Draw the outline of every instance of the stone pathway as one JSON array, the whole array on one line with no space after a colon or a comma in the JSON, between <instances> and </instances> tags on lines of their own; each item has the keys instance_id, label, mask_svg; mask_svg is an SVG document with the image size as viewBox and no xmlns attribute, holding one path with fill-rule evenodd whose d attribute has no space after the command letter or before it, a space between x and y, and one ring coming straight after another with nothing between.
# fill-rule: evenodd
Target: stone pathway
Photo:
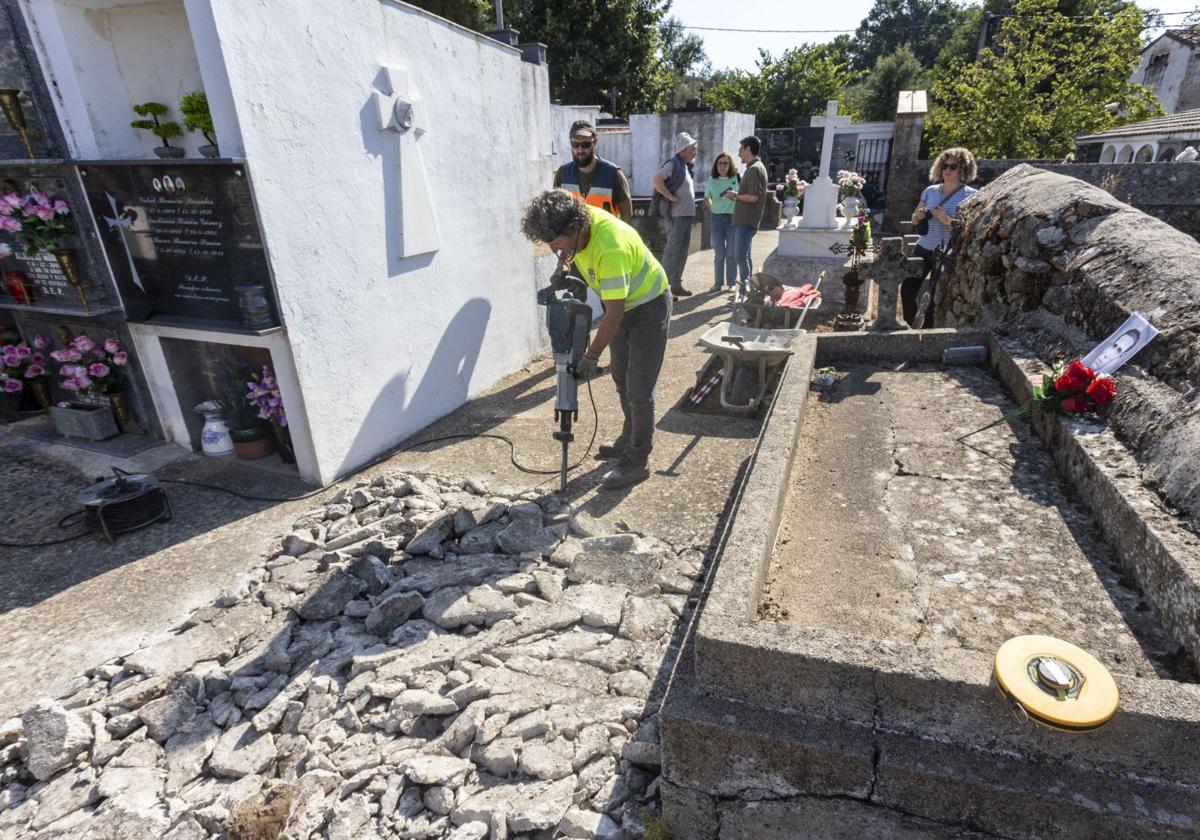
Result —
<instances>
[{"instance_id":1,"label":"stone pathway","mask_svg":"<svg viewBox=\"0 0 1200 840\"><path fill-rule=\"evenodd\" d=\"M702 567L703 553L631 533L614 533L604 522L565 506L556 496L514 495L481 482L392 472L339 492L328 503L302 515L282 544L165 641L87 671L54 700L43 700L0 727L0 838L163 838L174 840L273 838L636 838L656 808L659 762L656 709Z\"/></svg>"}]
</instances>

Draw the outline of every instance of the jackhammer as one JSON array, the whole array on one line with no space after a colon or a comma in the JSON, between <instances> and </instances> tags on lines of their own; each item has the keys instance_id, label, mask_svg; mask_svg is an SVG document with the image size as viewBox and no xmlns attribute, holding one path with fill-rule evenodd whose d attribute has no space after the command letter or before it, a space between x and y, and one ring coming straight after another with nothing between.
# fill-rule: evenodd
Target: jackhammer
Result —
<instances>
[{"instance_id":1,"label":"jackhammer","mask_svg":"<svg viewBox=\"0 0 1200 840\"><path fill-rule=\"evenodd\" d=\"M586 301L587 287L584 281L571 273L569 263L560 262L547 287L538 291L537 303L546 307L546 323L554 356L557 379L556 384L555 419L559 426L553 437L561 443L560 491L565 492L569 466L568 445L575 440L571 427L578 418L578 382L575 367L588 348L592 323L592 310Z\"/></svg>"}]
</instances>

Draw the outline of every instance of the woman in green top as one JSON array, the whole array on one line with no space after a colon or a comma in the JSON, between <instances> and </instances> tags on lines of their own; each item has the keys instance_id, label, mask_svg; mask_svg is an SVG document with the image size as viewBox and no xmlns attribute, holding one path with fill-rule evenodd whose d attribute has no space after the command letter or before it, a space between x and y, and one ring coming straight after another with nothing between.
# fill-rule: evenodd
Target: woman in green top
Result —
<instances>
[{"instance_id":1,"label":"woman in green top","mask_svg":"<svg viewBox=\"0 0 1200 840\"><path fill-rule=\"evenodd\" d=\"M714 284L711 291L719 292L725 285L732 289L736 283L736 265L734 256L732 220L735 202L723 195L730 189L737 193L739 178L731 155L723 150L714 161L705 192L706 203L710 214L710 239L714 252Z\"/></svg>"}]
</instances>

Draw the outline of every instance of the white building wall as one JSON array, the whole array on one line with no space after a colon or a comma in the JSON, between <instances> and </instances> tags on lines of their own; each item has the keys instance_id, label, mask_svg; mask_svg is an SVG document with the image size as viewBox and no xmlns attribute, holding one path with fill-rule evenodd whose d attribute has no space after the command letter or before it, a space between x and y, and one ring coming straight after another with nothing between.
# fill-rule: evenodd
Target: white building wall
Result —
<instances>
[{"instance_id":1,"label":"white building wall","mask_svg":"<svg viewBox=\"0 0 1200 840\"><path fill-rule=\"evenodd\" d=\"M552 182L553 171L571 160L571 152L568 135L571 124L579 120L586 120L594 124L599 120L600 106L572 105L564 105L552 104L550 108L551 127L550 144L552 157L551 166L551 179L546 182L548 187Z\"/></svg>"},{"instance_id":2,"label":"white building wall","mask_svg":"<svg viewBox=\"0 0 1200 840\"><path fill-rule=\"evenodd\" d=\"M1192 51L1189 46L1167 35L1163 35L1143 51L1137 68L1130 78L1130 82L1137 84L1146 84L1146 71L1152 58L1165 52L1169 54L1166 70L1160 80L1150 86L1167 112L1174 113L1178 108L1180 95Z\"/></svg>"},{"instance_id":3,"label":"white building wall","mask_svg":"<svg viewBox=\"0 0 1200 840\"><path fill-rule=\"evenodd\" d=\"M736 156L741 139L754 133L754 116L735 112L714 111L710 112L686 112L659 114L635 114L630 117L633 151L633 170L631 186L635 196L649 196L653 194L652 177L675 152L672 144L676 134L685 130L698 141L698 154L694 167L695 188L699 192L705 188L712 163L718 153L726 151Z\"/></svg>"},{"instance_id":4,"label":"white building wall","mask_svg":"<svg viewBox=\"0 0 1200 840\"><path fill-rule=\"evenodd\" d=\"M626 128L622 130L603 130L599 136L599 148L601 156L617 165L630 181L632 190L633 170L633 149L632 132Z\"/></svg>"},{"instance_id":5,"label":"white building wall","mask_svg":"<svg viewBox=\"0 0 1200 840\"><path fill-rule=\"evenodd\" d=\"M133 4L101 0L75 3L62 0L29 0L26 13L36 33L41 60L53 84L61 117L76 156L88 158L123 159L152 158L161 141L148 131L135 130L128 124L137 117L131 105L153 100L168 105L170 113L159 120L183 122L177 106L184 93L205 89L182 0L160 0ZM198 133L170 140L172 146L183 146L192 158L206 141Z\"/></svg>"},{"instance_id":6,"label":"white building wall","mask_svg":"<svg viewBox=\"0 0 1200 840\"><path fill-rule=\"evenodd\" d=\"M522 62L517 51L400 3L383 0L340 0L335 15L326 0L273 0L269 3L211 0L212 7L288 335L321 481L347 472L409 436L526 362L544 346L542 316L533 295L544 279L536 273L533 249L518 231L522 205L548 182L551 124L546 67ZM378 129L372 98L384 64L406 66L422 100L429 132L419 141L443 243L437 252L403 260L396 254L398 134Z\"/></svg>"}]
</instances>

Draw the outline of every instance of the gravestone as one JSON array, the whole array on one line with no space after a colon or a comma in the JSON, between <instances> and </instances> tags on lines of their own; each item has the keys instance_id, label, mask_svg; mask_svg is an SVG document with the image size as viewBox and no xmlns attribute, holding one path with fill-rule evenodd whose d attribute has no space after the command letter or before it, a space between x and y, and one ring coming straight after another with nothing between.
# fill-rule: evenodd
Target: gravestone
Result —
<instances>
[{"instance_id":1,"label":"gravestone","mask_svg":"<svg viewBox=\"0 0 1200 840\"><path fill-rule=\"evenodd\" d=\"M130 164L96 163L80 165L80 172L106 254L131 321L157 320L195 323L255 332L278 324L271 279L245 165L196 161L166 161ZM254 315L244 310L237 287L259 286L268 311Z\"/></svg>"},{"instance_id":2,"label":"gravestone","mask_svg":"<svg viewBox=\"0 0 1200 840\"><path fill-rule=\"evenodd\" d=\"M901 285L909 277L920 276L923 272L924 264L922 258L905 256L903 249L903 239L899 237L889 237L882 240L880 253L861 272L875 283L877 291L878 313L870 327L870 331L890 331L905 330L911 328L899 317L897 309Z\"/></svg>"}]
</instances>

